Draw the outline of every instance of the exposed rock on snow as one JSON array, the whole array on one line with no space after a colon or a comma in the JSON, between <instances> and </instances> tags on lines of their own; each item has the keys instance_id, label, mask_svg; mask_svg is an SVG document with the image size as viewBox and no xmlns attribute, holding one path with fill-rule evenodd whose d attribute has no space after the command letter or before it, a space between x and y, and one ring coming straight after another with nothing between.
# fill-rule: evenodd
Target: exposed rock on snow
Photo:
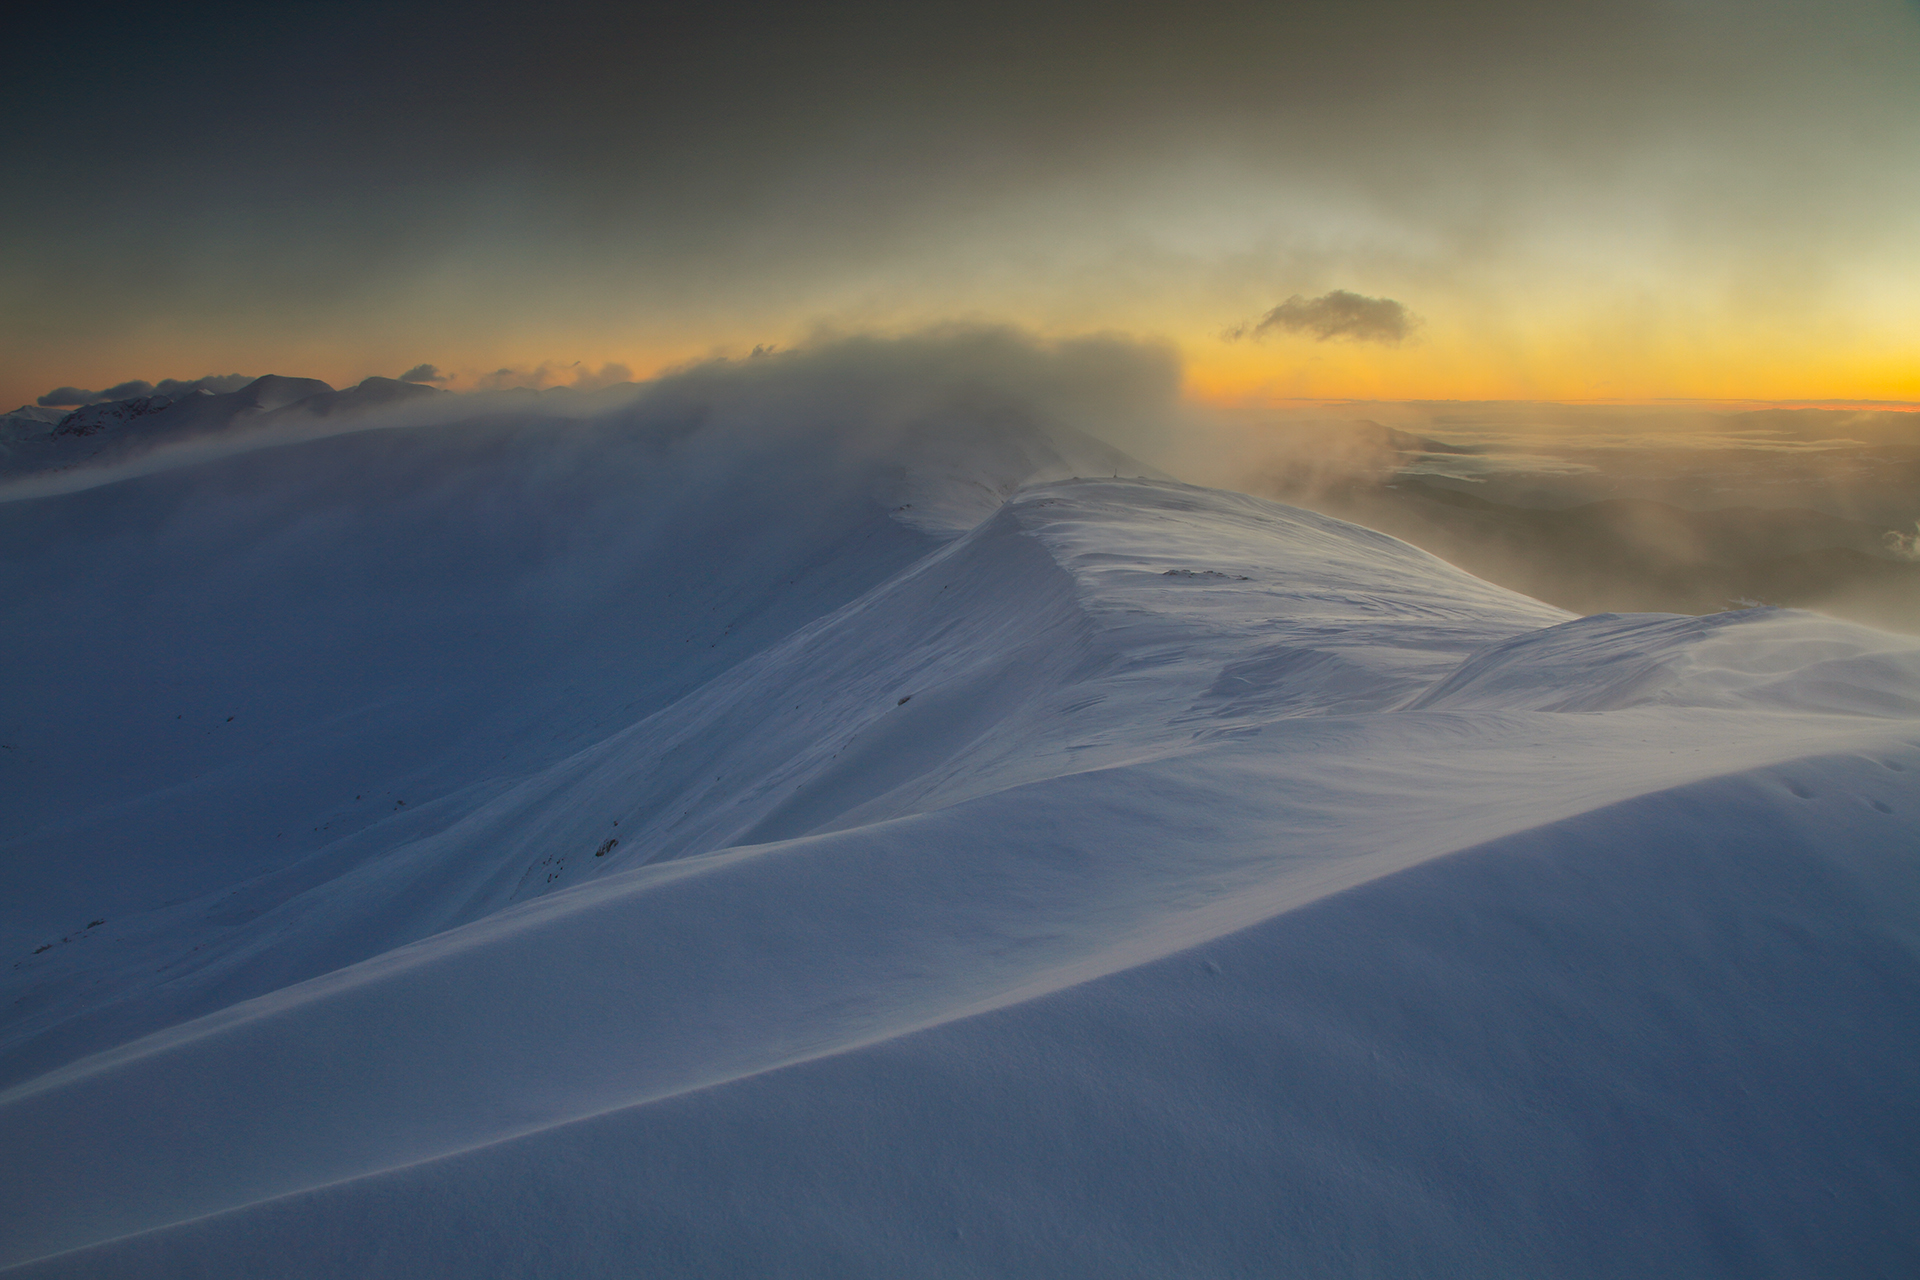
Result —
<instances>
[{"instance_id":1,"label":"exposed rock on snow","mask_svg":"<svg viewBox=\"0 0 1920 1280\"><path fill-rule=\"evenodd\" d=\"M111 427L118 427L171 407L175 402L167 396L144 396L126 400L89 406L75 411L60 420L49 433L50 438L56 440L91 436Z\"/></svg>"}]
</instances>

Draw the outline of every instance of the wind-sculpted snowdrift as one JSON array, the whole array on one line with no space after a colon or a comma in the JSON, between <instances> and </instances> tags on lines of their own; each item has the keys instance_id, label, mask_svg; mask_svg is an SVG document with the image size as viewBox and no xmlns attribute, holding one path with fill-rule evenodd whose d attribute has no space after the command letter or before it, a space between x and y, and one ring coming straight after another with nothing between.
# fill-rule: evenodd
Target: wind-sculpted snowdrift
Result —
<instances>
[{"instance_id":1,"label":"wind-sculpted snowdrift","mask_svg":"<svg viewBox=\"0 0 1920 1280\"><path fill-rule=\"evenodd\" d=\"M1904 1275L1920 1262L1920 876L1920 645L1795 612L1571 619L1366 530L1263 501L1158 479L1041 415L933 437L815 422L753 454L633 413L577 426L497 424L342 437L16 508L14 568L69 638L135 545L179 568L142 635L212 657L131 657L147 690L254 699L263 735L161 766L101 747L111 789L48 781L63 806L9 837L13 935L65 937L9 971L0 1239L22 1275L1180 1275ZM51 681L96 735L121 722L147 750L173 747L165 716L110 690L88 705L87 647ZM264 589L300 620L191 630L204 611ZM52 710L16 693L10 726Z\"/></svg>"}]
</instances>

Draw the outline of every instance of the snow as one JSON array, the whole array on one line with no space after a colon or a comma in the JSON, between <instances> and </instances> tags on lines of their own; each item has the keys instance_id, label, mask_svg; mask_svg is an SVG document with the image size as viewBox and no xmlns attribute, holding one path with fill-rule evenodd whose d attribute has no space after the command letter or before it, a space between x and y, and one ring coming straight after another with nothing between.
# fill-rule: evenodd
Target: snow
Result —
<instances>
[{"instance_id":1,"label":"snow","mask_svg":"<svg viewBox=\"0 0 1920 1280\"><path fill-rule=\"evenodd\" d=\"M0 504L0 597L24 672L0 701L6 983L0 999L0 1260L22 1275L1239 1275L1901 1275L1920 1265L1920 643L1795 611L1577 618L1489 585L1386 536L1259 499L1177 483L1088 437L1032 369L995 414L933 412L881 376L822 399L819 368L792 361L558 418L519 407L204 458L84 491Z\"/></svg>"}]
</instances>

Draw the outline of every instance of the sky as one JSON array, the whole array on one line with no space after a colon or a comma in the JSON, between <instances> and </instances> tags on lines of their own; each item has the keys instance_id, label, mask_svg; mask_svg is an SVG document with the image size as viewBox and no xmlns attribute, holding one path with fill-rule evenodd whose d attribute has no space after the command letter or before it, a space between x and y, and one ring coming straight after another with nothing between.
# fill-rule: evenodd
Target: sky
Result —
<instances>
[{"instance_id":1,"label":"sky","mask_svg":"<svg viewBox=\"0 0 1920 1280\"><path fill-rule=\"evenodd\" d=\"M9 21L8 126L0 135L10 180L0 192L0 402L29 403L55 389L269 371L350 382L417 369L451 387L610 381L714 357L955 323L1013 325L1045 338L1106 332L1164 345L1180 358L1188 396L1236 405L1290 398L1920 400L1920 6L1909 0L1607 0L1584 4L1343 0L1328 3L648 5L346 4L273 6L45 6Z\"/></svg>"}]
</instances>

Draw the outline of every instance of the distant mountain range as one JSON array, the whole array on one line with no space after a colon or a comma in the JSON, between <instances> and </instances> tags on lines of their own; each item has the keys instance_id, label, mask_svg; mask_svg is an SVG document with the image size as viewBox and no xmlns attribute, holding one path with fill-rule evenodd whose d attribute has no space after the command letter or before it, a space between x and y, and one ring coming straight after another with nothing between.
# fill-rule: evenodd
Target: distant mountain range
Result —
<instances>
[{"instance_id":1,"label":"distant mountain range","mask_svg":"<svg viewBox=\"0 0 1920 1280\"><path fill-rule=\"evenodd\" d=\"M155 448L233 431L263 427L301 415L321 418L445 394L432 387L376 376L341 391L318 379L266 375L226 395L197 390L177 397L156 394L94 403L69 412L25 405L0 418L0 479L127 460Z\"/></svg>"}]
</instances>

